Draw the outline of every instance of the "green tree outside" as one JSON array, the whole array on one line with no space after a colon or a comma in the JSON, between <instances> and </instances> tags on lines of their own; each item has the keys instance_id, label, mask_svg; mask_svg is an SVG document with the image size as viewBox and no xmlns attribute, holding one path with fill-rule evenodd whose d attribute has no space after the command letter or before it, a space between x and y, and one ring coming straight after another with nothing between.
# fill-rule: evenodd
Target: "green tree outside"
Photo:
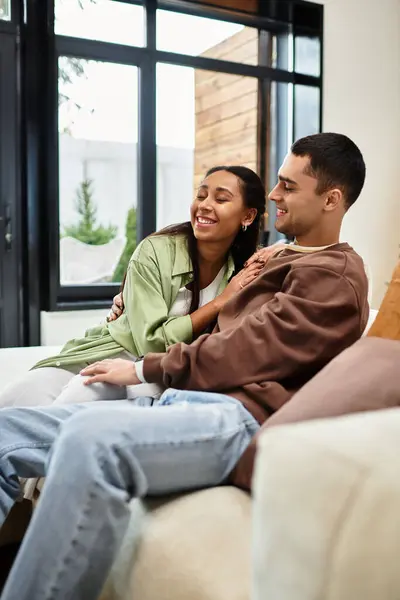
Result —
<instances>
[{"instance_id":1,"label":"green tree outside","mask_svg":"<svg viewBox=\"0 0 400 600\"><path fill-rule=\"evenodd\" d=\"M132 207L128 212L127 216L125 236L126 234L126 243L118 264L114 272L112 279L113 282L120 282L122 281L128 266L129 261L137 245L136 224L137 220L136 209Z\"/></svg>"},{"instance_id":2,"label":"green tree outside","mask_svg":"<svg viewBox=\"0 0 400 600\"><path fill-rule=\"evenodd\" d=\"M64 237L72 237L84 243L92 245L101 245L106 244L117 237L117 227L111 224L107 226L97 225L97 208L93 199L92 181L88 179L82 182L77 190L77 194L75 203L76 209L80 217L79 222L74 225L66 226L62 235Z\"/></svg>"}]
</instances>

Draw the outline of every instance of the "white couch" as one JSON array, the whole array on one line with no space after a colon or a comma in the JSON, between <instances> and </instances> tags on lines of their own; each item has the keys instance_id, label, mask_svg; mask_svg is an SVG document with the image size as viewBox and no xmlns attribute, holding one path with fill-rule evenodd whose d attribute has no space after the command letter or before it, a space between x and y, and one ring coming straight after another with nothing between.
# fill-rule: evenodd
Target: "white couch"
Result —
<instances>
[{"instance_id":1,"label":"white couch","mask_svg":"<svg viewBox=\"0 0 400 600\"><path fill-rule=\"evenodd\" d=\"M275 547L281 558L284 552L286 568L290 574L290 556L296 551L301 558L302 540L300 531L304 531L304 543L306 543L312 510L302 512L305 507L299 490L295 496L289 498L292 486L275 493L273 487L262 484L263 464L270 465L269 453L271 441L262 444L258 483L259 492L254 515L252 541L252 503L249 495L233 487L221 487L159 500L132 502L132 519L122 549L100 600L248 600L252 597L256 600L325 600L325 596L308 594L308 587L302 596L296 596L296 590L292 590L293 595L279 596L274 594L273 581L286 574L278 572L270 579L274 563L271 559L271 552ZM4 384L14 379L38 360L57 352L57 348L30 348L0 349L0 381ZM284 541L274 538L274 522L285 517L285 506L295 511L290 521L295 524L297 515L300 540L298 548L288 548ZM319 545L312 556L317 556L320 549L329 542L333 521L329 521L326 528L323 522L318 539ZM278 473L280 461L286 473L291 472L289 452L283 450L285 443L281 441L276 469ZM346 596L329 596L329 600L347 600ZM254 575L254 596L251 591L252 571ZM351 600L358 598L367 600L367 596L354 596ZM377 313L372 312L369 327ZM303 445L302 452L307 453L307 445Z\"/></svg>"},{"instance_id":2,"label":"white couch","mask_svg":"<svg viewBox=\"0 0 400 600\"><path fill-rule=\"evenodd\" d=\"M385 410L270 428L260 439L253 488L254 492L253 547L254 600L398 600L400 596L400 573L399 564L400 542L400 408Z\"/></svg>"}]
</instances>

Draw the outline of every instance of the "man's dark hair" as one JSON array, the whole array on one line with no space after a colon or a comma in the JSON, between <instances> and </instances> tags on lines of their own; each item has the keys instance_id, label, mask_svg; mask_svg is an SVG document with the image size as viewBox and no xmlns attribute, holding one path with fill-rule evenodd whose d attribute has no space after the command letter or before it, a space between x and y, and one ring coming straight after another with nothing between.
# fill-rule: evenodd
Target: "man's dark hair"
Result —
<instances>
[{"instance_id":1,"label":"man's dark hair","mask_svg":"<svg viewBox=\"0 0 400 600\"><path fill-rule=\"evenodd\" d=\"M317 193L321 194L333 188L339 188L343 192L347 210L355 202L360 194L364 184L366 171L365 163L361 152L354 142L343 134L331 133L319 133L299 139L291 146L291 152L296 156L309 156L310 164L305 173L317 179Z\"/></svg>"}]
</instances>

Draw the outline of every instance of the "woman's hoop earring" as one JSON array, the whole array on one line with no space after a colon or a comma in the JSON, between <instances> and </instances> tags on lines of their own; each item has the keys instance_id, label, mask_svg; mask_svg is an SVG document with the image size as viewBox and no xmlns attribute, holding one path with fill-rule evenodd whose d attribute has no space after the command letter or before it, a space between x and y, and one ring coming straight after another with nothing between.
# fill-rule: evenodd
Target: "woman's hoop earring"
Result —
<instances>
[{"instance_id":1,"label":"woman's hoop earring","mask_svg":"<svg viewBox=\"0 0 400 600\"><path fill-rule=\"evenodd\" d=\"M249 225L246 224L242 225L242 228L243 232L246 232L248 227L248 226Z\"/></svg>"}]
</instances>

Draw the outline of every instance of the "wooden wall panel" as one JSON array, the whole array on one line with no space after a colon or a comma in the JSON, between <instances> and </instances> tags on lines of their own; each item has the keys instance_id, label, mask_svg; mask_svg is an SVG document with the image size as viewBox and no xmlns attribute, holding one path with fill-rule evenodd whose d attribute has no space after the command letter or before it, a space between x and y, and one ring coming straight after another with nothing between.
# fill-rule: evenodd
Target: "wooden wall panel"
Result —
<instances>
[{"instance_id":1,"label":"wooden wall panel","mask_svg":"<svg viewBox=\"0 0 400 600\"><path fill-rule=\"evenodd\" d=\"M255 28L246 27L237 34L225 40L216 46L204 52L202 56L219 59L227 60L249 64L258 65L258 32Z\"/></svg>"},{"instance_id":2,"label":"wooden wall panel","mask_svg":"<svg viewBox=\"0 0 400 600\"><path fill-rule=\"evenodd\" d=\"M217 143L224 138L231 135L233 136L239 132L242 134L246 129L256 127L257 125L257 116L256 111L248 111L246 112L221 121L216 122L207 127L201 127L196 133L196 148L201 148L210 141Z\"/></svg>"},{"instance_id":3,"label":"wooden wall panel","mask_svg":"<svg viewBox=\"0 0 400 600\"><path fill-rule=\"evenodd\" d=\"M258 82L253 78L214 72L195 70L195 189L199 184L205 173L210 167L223 164L227 165L238 164L248 166L256 171L257 155L257 126ZM256 31L245 27L243 30L204 53L205 56L231 60L233 55L238 62L248 62L257 63L258 44Z\"/></svg>"},{"instance_id":4,"label":"wooden wall panel","mask_svg":"<svg viewBox=\"0 0 400 600\"><path fill-rule=\"evenodd\" d=\"M216 106L222 105L232 100L237 100L251 93L252 94L257 93L257 81L253 80L249 81L249 78L231 76L232 78L229 84L221 87L218 85L214 91L210 85L207 93L199 95L196 94L195 100L196 110L196 114L207 111L209 109Z\"/></svg>"}]
</instances>

